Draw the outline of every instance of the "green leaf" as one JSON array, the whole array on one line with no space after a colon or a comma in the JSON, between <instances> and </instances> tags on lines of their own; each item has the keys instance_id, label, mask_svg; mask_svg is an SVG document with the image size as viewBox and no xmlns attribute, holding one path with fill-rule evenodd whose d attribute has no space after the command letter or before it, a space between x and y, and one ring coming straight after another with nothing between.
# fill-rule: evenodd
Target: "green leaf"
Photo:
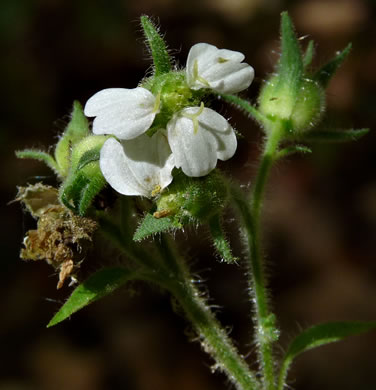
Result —
<instances>
[{"instance_id":1,"label":"green leaf","mask_svg":"<svg viewBox=\"0 0 376 390\"><path fill-rule=\"evenodd\" d=\"M89 124L87 119L83 111L82 105L78 101L74 101L73 106L73 110L71 115L71 119L62 136L56 146L55 153L55 158L62 176L66 177L68 174L70 162L70 156L71 148L89 134Z\"/></svg>"},{"instance_id":2,"label":"green leaf","mask_svg":"<svg viewBox=\"0 0 376 390\"><path fill-rule=\"evenodd\" d=\"M144 15L145 16L141 16L141 23L145 36L147 45L149 48L153 59L154 65L154 75L158 76L162 74L170 72L172 69L170 58L168 52L167 47L162 37L159 33L157 28L153 24L148 16Z\"/></svg>"},{"instance_id":3,"label":"green leaf","mask_svg":"<svg viewBox=\"0 0 376 390\"><path fill-rule=\"evenodd\" d=\"M376 329L376 321L371 322L334 322L319 324L307 329L297 336L290 345L285 355L280 372L278 390L282 390L287 376L288 369L293 359L302 353L311 349L330 343L340 341L350 336L370 331L371 330Z\"/></svg>"},{"instance_id":4,"label":"green leaf","mask_svg":"<svg viewBox=\"0 0 376 390\"><path fill-rule=\"evenodd\" d=\"M280 87L284 89L287 88L289 92L294 99L296 98L299 92L303 74L303 64L301 52L298 39L297 39L292 22L287 12L282 12L281 17L281 49L282 51L280 61L278 67L279 81Z\"/></svg>"},{"instance_id":5,"label":"green leaf","mask_svg":"<svg viewBox=\"0 0 376 390\"><path fill-rule=\"evenodd\" d=\"M313 79L317 81L325 88L328 84L330 80L351 51L352 44L351 43L346 46L346 48L340 52L338 52L336 56L330 61L317 71L313 77Z\"/></svg>"},{"instance_id":6,"label":"green leaf","mask_svg":"<svg viewBox=\"0 0 376 390\"><path fill-rule=\"evenodd\" d=\"M217 252L223 261L227 263L235 263L238 259L233 256L231 248L227 240L221 224L220 217L219 215L215 215L209 219L209 226L214 245Z\"/></svg>"},{"instance_id":7,"label":"green leaf","mask_svg":"<svg viewBox=\"0 0 376 390\"><path fill-rule=\"evenodd\" d=\"M311 63L313 59L315 51L314 46L314 42L315 41L311 40L309 42L303 58L303 66L304 68L308 67Z\"/></svg>"},{"instance_id":8,"label":"green leaf","mask_svg":"<svg viewBox=\"0 0 376 390\"><path fill-rule=\"evenodd\" d=\"M162 218L156 218L151 214L146 214L146 215L134 234L133 239L135 241L140 241L152 235L163 232L170 231L178 229L182 227L182 225L172 217L167 216Z\"/></svg>"},{"instance_id":9,"label":"green leaf","mask_svg":"<svg viewBox=\"0 0 376 390\"><path fill-rule=\"evenodd\" d=\"M276 156L276 160L282 158L295 154L299 153L302 154L307 154L312 153L312 150L310 148L303 145L291 145L279 151L278 152Z\"/></svg>"},{"instance_id":10,"label":"green leaf","mask_svg":"<svg viewBox=\"0 0 376 390\"><path fill-rule=\"evenodd\" d=\"M39 150L33 149L26 149L22 151L16 151L15 153L18 158L23 159L32 159L37 160L43 162L56 173L59 174L59 168L56 162L53 157L49 154L45 152Z\"/></svg>"},{"instance_id":11,"label":"green leaf","mask_svg":"<svg viewBox=\"0 0 376 390\"><path fill-rule=\"evenodd\" d=\"M305 142L314 143L334 143L355 141L359 139L368 133L369 129L365 128L363 129L336 130L320 131L314 131L303 134L301 139Z\"/></svg>"},{"instance_id":12,"label":"green leaf","mask_svg":"<svg viewBox=\"0 0 376 390\"><path fill-rule=\"evenodd\" d=\"M93 302L97 301L101 298L110 294L118 288L124 285L128 281L136 278L137 274L133 271L131 271L121 268L107 268L99 271L92 275L84 282L77 287L67 301L54 316L48 324L47 327L51 327L61 322L69 317L74 313Z\"/></svg>"}]
</instances>

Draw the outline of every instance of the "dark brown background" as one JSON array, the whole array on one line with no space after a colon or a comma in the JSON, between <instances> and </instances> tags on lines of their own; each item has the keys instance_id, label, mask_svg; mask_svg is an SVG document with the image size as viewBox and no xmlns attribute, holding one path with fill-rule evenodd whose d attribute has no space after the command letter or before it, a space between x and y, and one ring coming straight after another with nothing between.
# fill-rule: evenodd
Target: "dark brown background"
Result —
<instances>
[{"instance_id":1,"label":"dark brown background","mask_svg":"<svg viewBox=\"0 0 376 390\"><path fill-rule=\"evenodd\" d=\"M46 331L46 324L70 290L56 291L56 276L45 263L23 263L18 257L23 235L34 224L17 203L6 205L16 195L16 186L35 181L35 176L47 176L44 180L51 183L51 174L42 164L16 160L15 149L52 145L63 128L73 100L84 102L98 90L108 87L135 87L149 65L142 41L138 18L142 13L158 17L163 32L180 65L184 65L190 46L198 42L208 42L224 48L242 51L257 73L247 97L255 101L260 84L278 59L279 17L281 10L289 10L300 36L308 36L317 42L316 65L322 64L351 40L354 46L351 56L330 84L325 121L335 127L376 127L376 3L370 0L294 1L272 0L151 0L123 1L2 0L0 5L1 79L1 106L5 109L0 117L1 179L1 216L0 343L1 347L0 390L58 389L83 390L123 389L136 390L205 390L229 388L221 374L210 375L211 360L200 350L198 343L188 343L193 336L184 319L172 311L169 298L148 286L137 284L131 292L126 289L84 310L61 325ZM265 221L270 280L284 345L299 329L321 321L349 319L376 320L376 266L375 245L376 212L375 135L372 131L365 139L352 144L315 147L313 156L292 158L275 168L267 195ZM297 390L376 389L376 332L310 352L298 359L293 371L296 378L290 385ZM178 236L195 271L208 281L213 304L219 304L218 317L230 329L242 352L253 360L246 287L241 267L218 264L206 247L206 230L191 232ZM230 108L225 106L221 111L244 136L235 158L222 166L245 184L253 177L262 135L256 127ZM238 227L229 214L227 227L234 243L238 242Z\"/></svg>"}]
</instances>

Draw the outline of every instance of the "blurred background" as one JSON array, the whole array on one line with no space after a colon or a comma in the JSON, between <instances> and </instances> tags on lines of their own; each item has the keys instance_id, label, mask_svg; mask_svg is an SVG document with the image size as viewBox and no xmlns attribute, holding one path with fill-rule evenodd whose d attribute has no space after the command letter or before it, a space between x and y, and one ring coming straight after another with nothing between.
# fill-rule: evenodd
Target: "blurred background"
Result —
<instances>
[{"instance_id":1,"label":"blurred background","mask_svg":"<svg viewBox=\"0 0 376 390\"><path fill-rule=\"evenodd\" d=\"M204 390L232 388L220 373L211 374L212 361L201 350L188 325L181 316L173 312L169 296L141 282L83 310L61 325L48 330L44 327L71 291L69 287L56 291L57 276L45 262L23 262L18 257L24 234L36 224L16 203L9 203L16 196L16 186L42 179L47 183L53 183L51 172L40 163L15 158L14 151L28 147L48 148L64 130L74 98L83 103L96 92L107 87L134 88L150 66L139 24L139 15L146 14L155 17L179 65L184 66L188 50L194 43L203 42L245 53L247 62L255 68L256 79L245 95L255 103L259 87L278 59L280 11L289 10L304 47L310 38L315 40L317 53L314 65L321 65L352 40L353 52L329 86L324 123L333 128L376 128L376 2L372 0L91 0L2 0L0 4L1 84L3 112L0 117L1 198L0 349L0 390L100 390L109 389L148 390ZM265 206L265 240L274 305L282 332L280 354L298 330L321 321L338 320L376 320L376 181L375 166L376 134L372 131L363 140L348 144L315 146L312 156L292 157L275 168L268 188ZM291 387L298 390L369 390L376 389L376 336L376 332L315 350L301 356L293 367ZM241 352L255 365L246 288L242 267L219 264L206 244L207 230L176 236L195 272L207 282L213 304L219 305L218 316L234 337ZM258 128L230 107L224 106L221 111L244 137L235 156L222 167L244 184L254 177L262 136ZM226 226L237 254L241 255L237 225L229 211Z\"/></svg>"}]
</instances>

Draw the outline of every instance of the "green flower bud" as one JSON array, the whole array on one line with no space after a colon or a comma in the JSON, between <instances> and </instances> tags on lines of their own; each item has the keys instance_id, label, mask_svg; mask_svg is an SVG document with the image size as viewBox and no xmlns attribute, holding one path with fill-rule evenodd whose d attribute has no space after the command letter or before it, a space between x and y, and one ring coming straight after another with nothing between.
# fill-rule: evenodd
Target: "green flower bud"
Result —
<instances>
[{"instance_id":1,"label":"green flower bud","mask_svg":"<svg viewBox=\"0 0 376 390\"><path fill-rule=\"evenodd\" d=\"M323 88L317 82L307 78L302 79L297 93L289 88L289 84L282 81L282 83L279 75L275 75L270 80L266 82L261 91L259 99L259 110L272 121L280 120L286 123L286 127L292 135L296 135L312 128L320 119L325 107L325 97Z\"/></svg>"},{"instance_id":2,"label":"green flower bud","mask_svg":"<svg viewBox=\"0 0 376 390\"><path fill-rule=\"evenodd\" d=\"M72 149L69 174L62 186L60 193L60 197L63 204L70 209L81 216L85 215L87 210L90 206L94 198L102 189L106 183L99 166L99 161L100 151L105 141L110 137L106 136L88 136L76 144Z\"/></svg>"},{"instance_id":3,"label":"green flower bud","mask_svg":"<svg viewBox=\"0 0 376 390\"><path fill-rule=\"evenodd\" d=\"M227 187L222 178L217 172L213 171L212 173L204 177L198 178L194 178L188 177L182 174L174 178L174 181L168 188L156 201L157 206L157 210L154 214L154 218L162 218L166 216L174 216L183 224L191 220L197 220L200 222L205 222L213 216L220 213L227 203L228 193Z\"/></svg>"}]
</instances>

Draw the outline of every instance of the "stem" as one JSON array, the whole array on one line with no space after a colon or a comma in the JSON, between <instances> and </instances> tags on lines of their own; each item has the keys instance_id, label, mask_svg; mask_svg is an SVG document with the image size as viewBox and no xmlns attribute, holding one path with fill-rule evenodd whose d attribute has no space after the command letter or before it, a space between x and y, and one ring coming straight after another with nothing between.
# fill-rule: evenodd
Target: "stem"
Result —
<instances>
[{"instance_id":1,"label":"stem","mask_svg":"<svg viewBox=\"0 0 376 390\"><path fill-rule=\"evenodd\" d=\"M284 360L280 369L280 372L278 380L277 390L283 390L285 385L289 367L291 363L291 360L289 359L285 359L287 360Z\"/></svg>"},{"instance_id":2,"label":"stem","mask_svg":"<svg viewBox=\"0 0 376 390\"><path fill-rule=\"evenodd\" d=\"M275 317L269 310L267 287L261 241L260 218L262 203L266 182L277 151L278 145L284 130L283 124L276 122L269 130L268 137L266 141L262 158L257 175L251 201L251 218L248 218L249 226L247 230L248 240L250 251L249 272L251 279L250 291L252 291L252 297L255 301L256 329L255 329L259 355L263 371L264 385L264 389L273 390L275 386L274 362L272 352L272 345L278 336L278 332L275 326L274 322Z\"/></svg>"},{"instance_id":3,"label":"stem","mask_svg":"<svg viewBox=\"0 0 376 390\"><path fill-rule=\"evenodd\" d=\"M199 290L195 285L194 281L187 268L183 260L172 250L171 245L166 239L162 237L160 248L162 254L165 258L166 262L175 273L174 277L169 280L166 286L179 302L185 312L187 317L193 325L200 338L204 350L210 354L215 360L217 365L228 377L236 386L240 390L255 390L261 387L256 377L255 373L251 371L241 356L233 345L225 330L220 325L213 314Z\"/></svg>"},{"instance_id":4,"label":"stem","mask_svg":"<svg viewBox=\"0 0 376 390\"><path fill-rule=\"evenodd\" d=\"M101 232L113 243L115 247L119 250L131 261L136 264L142 265L144 269L155 270L159 271L161 267L149 254L149 253L144 250L138 246L136 246L130 241L128 237L124 239L124 235L121 227L120 227L104 214L98 213L97 217L99 218L100 222Z\"/></svg>"}]
</instances>

